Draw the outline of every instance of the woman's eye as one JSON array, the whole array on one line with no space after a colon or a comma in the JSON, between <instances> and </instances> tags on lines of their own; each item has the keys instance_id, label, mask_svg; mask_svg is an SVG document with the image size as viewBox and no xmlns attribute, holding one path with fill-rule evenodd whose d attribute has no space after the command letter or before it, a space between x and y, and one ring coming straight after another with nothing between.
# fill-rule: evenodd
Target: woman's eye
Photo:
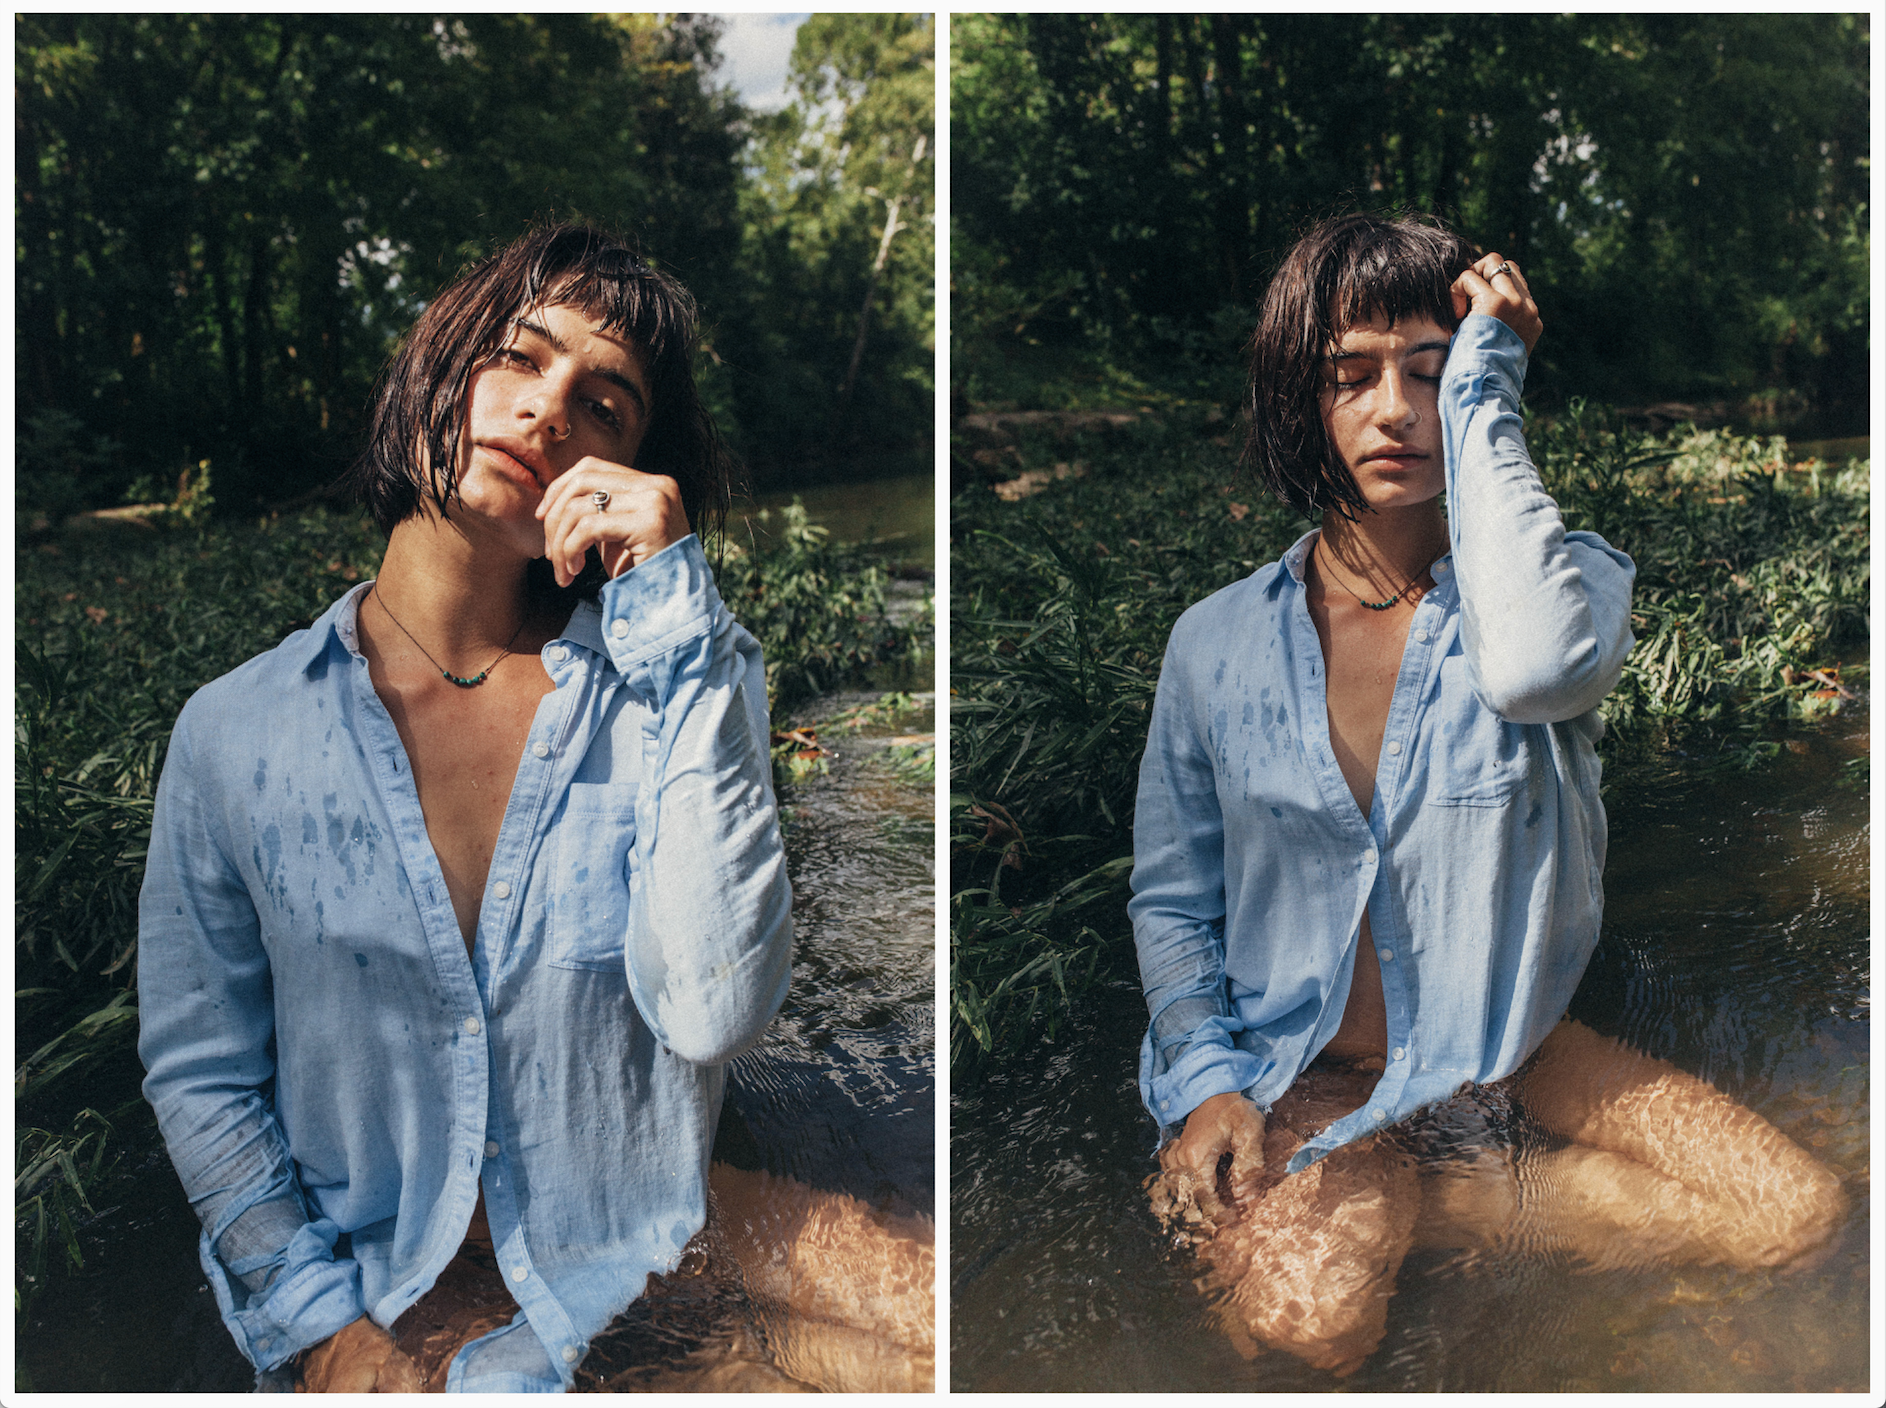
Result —
<instances>
[{"instance_id":1,"label":"woman's eye","mask_svg":"<svg viewBox=\"0 0 1886 1408\"><path fill-rule=\"evenodd\" d=\"M530 364L530 359L520 350L514 347L499 348L492 360L506 363L514 366Z\"/></svg>"},{"instance_id":2,"label":"woman's eye","mask_svg":"<svg viewBox=\"0 0 1886 1408\"><path fill-rule=\"evenodd\" d=\"M619 428L621 423L619 416L605 404L600 402L590 402L591 410L603 424L612 429Z\"/></svg>"}]
</instances>

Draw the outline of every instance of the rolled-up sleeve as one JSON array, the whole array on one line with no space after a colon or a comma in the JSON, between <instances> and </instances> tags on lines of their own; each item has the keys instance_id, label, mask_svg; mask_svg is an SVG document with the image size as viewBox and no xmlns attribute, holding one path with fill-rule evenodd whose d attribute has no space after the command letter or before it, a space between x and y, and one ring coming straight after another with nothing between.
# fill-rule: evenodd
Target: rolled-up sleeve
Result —
<instances>
[{"instance_id":1,"label":"rolled-up sleeve","mask_svg":"<svg viewBox=\"0 0 1886 1408\"><path fill-rule=\"evenodd\" d=\"M723 1064L754 1043L783 1001L790 972L791 896L772 789L764 670L757 642L734 621L718 594L698 539L691 535L606 584L603 594L603 639L613 662L647 713L630 874L629 930L625 947L629 985L638 1009L662 1043L684 1059L702 1064Z\"/></svg>"},{"instance_id":2,"label":"rolled-up sleeve","mask_svg":"<svg viewBox=\"0 0 1886 1408\"><path fill-rule=\"evenodd\" d=\"M358 1266L333 1254L339 1231L330 1221L311 1219L269 1094L274 1077L272 979L253 904L228 851L223 825L191 743L196 726L213 727L199 699L186 709L176 727L159 787L139 920L140 1056L147 1070L144 1088L184 1188L203 1226L200 1257L223 1317L242 1353L261 1370L273 1368L364 1314Z\"/></svg>"},{"instance_id":3,"label":"rolled-up sleeve","mask_svg":"<svg viewBox=\"0 0 1886 1408\"><path fill-rule=\"evenodd\" d=\"M1518 412L1527 356L1519 337L1502 323L1477 312L1464 319L1452 344L1440 392L1446 455L1450 546L1459 589L1463 644L1479 700L1499 717L1520 724L1562 722L1590 711L1615 687L1634 641L1629 626L1629 601L1635 570L1630 558L1590 532L1568 532L1528 453Z\"/></svg>"}]
</instances>

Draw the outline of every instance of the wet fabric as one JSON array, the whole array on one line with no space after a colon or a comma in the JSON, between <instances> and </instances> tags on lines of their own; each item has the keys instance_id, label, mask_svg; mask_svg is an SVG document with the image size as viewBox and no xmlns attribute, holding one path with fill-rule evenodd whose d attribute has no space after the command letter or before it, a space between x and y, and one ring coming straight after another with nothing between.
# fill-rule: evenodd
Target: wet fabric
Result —
<instances>
[{"instance_id":1,"label":"wet fabric","mask_svg":"<svg viewBox=\"0 0 1886 1408\"><path fill-rule=\"evenodd\" d=\"M472 1344L450 1364L451 1390L528 1392L566 1389L591 1337L639 1294L648 1275L671 1268L705 1220L705 1174L728 1061L757 1039L785 996L791 903L771 786L764 676L758 646L723 607L698 540L690 536L609 583L540 654L555 687L539 704L497 840L472 952L468 955L393 721L375 692L354 631L363 585L338 602L312 627L198 692L179 717L161 782L140 915L140 1046L151 1100L183 1184L204 1225L201 1260L237 1347L268 1371L365 1313L389 1327L430 1288L461 1245L482 1188L500 1272L524 1316Z\"/></svg>"},{"instance_id":2,"label":"wet fabric","mask_svg":"<svg viewBox=\"0 0 1886 1408\"><path fill-rule=\"evenodd\" d=\"M1189 609L1173 629L1160 679L1138 791L1131 913L1151 1018L1139 1078L1144 1103L1168 1135L1207 1097L1240 1090L1268 1110L1340 1027L1366 909L1382 975L1389 1061L1372 1099L1304 1143L1289 1160L1294 1171L1459 1089L1509 1075L1544 1040L1565 1009L1598 939L1605 833L1595 744L1603 729L1596 707L1617 681L1630 646L1631 560L1591 533L1567 532L1525 449L1518 412L1526 358L1518 337L1497 320L1470 313L1455 336L1440 386L1450 550L1431 566L1435 586L1415 607L1391 703L1368 816L1358 809L1329 744L1321 646L1307 606L1303 571L1314 531L1274 562Z\"/></svg>"}]
</instances>

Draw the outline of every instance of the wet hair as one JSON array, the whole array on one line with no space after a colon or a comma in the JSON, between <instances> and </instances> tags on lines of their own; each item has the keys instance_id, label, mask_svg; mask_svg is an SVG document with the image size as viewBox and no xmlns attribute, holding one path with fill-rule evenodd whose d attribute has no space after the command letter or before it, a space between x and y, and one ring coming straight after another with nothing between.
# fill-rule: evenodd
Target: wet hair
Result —
<instances>
[{"instance_id":1,"label":"wet hair","mask_svg":"<svg viewBox=\"0 0 1886 1408\"><path fill-rule=\"evenodd\" d=\"M1354 214L1321 221L1309 229L1286 254L1265 294L1251 346L1251 368L1244 408L1247 426L1243 457L1263 486L1308 518L1332 508L1350 518L1367 507L1362 493L1329 436L1322 409L1326 360L1342 335L1354 324L1424 317L1451 331L1458 325L1449 289L1476 256L1474 247L1435 218Z\"/></svg>"},{"instance_id":2,"label":"wet hair","mask_svg":"<svg viewBox=\"0 0 1886 1408\"><path fill-rule=\"evenodd\" d=\"M346 474L345 482L385 532L420 512L427 497L445 517L458 497L458 456L471 373L499 350L517 318L540 307L568 305L631 341L642 357L650 391L650 419L634 468L674 478L691 528L704 538L721 528L732 495L732 463L697 392L691 368L697 333L696 304L683 285L650 266L622 240L589 226L551 223L470 266L431 302L389 361L376 387L367 448ZM589 595L601 584L601 565L593 552L591 568L576 586Z\"/></svg>"}]
</instances>

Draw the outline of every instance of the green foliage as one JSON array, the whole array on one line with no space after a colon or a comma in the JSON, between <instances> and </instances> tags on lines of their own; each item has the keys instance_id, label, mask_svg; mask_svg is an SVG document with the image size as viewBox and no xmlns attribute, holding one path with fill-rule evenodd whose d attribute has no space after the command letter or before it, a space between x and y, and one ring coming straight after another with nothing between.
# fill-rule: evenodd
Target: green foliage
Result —
<instances>
[{"instance_id":1,"label":"green foliage","mask_svg":"<svg viewBox=\"0 0 1886 1408\"><path fill-rule=\"evenodd\" d=\"M1053 449L1085 469L1008 503L978 481L954 500L951 666L952 1054L1012 1056L1037 1024L1050 1028L1084 985L1130 964L1132 948L1124 913L1136 776L1167 634L1185 607L1276 557L1309 526L1267 498L1236 468L1230 439L1195 409L1176 406L1163 421ZM1636 559L1635 650L1606 708L1608 786L1675 753L1747 766L1776 750L1763 726L1838 706L1845 684L1833 654L1843 642L1865 640L1868 584L1866 464L1787 466L1781 442L1693 431L1653 440L1578 402L1553 423L1534 426L1531 447L1572 528L1597 528ZM1047 446L1022 456L1039 465Z\"/></svg>"},{"instance_id":2,"label":"green foliage","mask_svg":"<svg viewBox=\"0 0 1886 1408\"><path fill-rule=\"evenodd\" d=\"M886 614L887 573L865 550L829 542L827 529L808 521L803 506L796 500L778 514L780 523L759 550L728 543L719 574L720 586L742 623L759 639L767 661L768 692L775 709L782 712L803 700L862 679L879 665L919 665L927 653L930 633L928 612L911 622L895 623ZM765 509L758 518L770 526L774 512Z\"/></svg>"},{"instance_id":3,"label":"green foliage","mask_svg":"<svg viewBox=\"0 0 1886 1408\"><path fill-rule=\"evenodd\" d=\"M94 1213L87 1191L110 1176L117 1158L106 1159L111 1123L89 1107L77 1113L66 1132L56 1133L34 1128L15 1129L15 1226L21 1233L16 1271L16 1315L24 1316L47 1281L49 1251L57 1244L64 1267L82 1269L84 1262L78 1236L79 1213Z\"/></svg>"},{"instance_id":4,"label":"green foliage","mask_svg":"<svg viewBox=\"0 0 1886 1408\"><path fill-rule=\"evenodd\" d=\"M1541 295L1550 335L1535 361L1533 393L1644 400L1788 386L1852 420L1866 412L1868 19L1856 14L1139 14L966 14L952 17L953 374L972 400L989 399L977 383L1018 347L1110 348L1119 360L1230 363L1274 264L1306 220L1344 208L1409 208L1448 215L1472 239L1519 262Z\"/></svg>"},{"instance_id":5,"label":"green foliage","mask_svg":"<svg viewBox=\"0 0 1886 1408\"><path fill-rule=\"evenodd\" d=\"M767 426L767 437L747 436L742 447L760 472L779 480L807 462L827 476L862 452L881 461L885 447L896 446L922 468L929 465L934 378L934 31L924 14L814 14L798 30L787 81L793 99L781 113L754 120L753 179L741 196L747 231L744 273L751 286L751 335L757 357L740 378L743 421ZM863 317L865 338L850 395L844 393ZM896 223L887 245L883 234L894 210Z\"/></svg>"},{"instance_id":6,"label":"green foliage","mask_svg":"<svg viewBox=\"0 0 1886 1408\"><path fill-rule=\"evenodd\" d=\"M27 547L20 555L16 596L15 823L17 1208L22 1271L43 1286L48 1246L61 1239L76 1265L76 1222L111 1165L104 1155L106 1124L90 1108L142 1112L135 1059L136 903L152 826L153 798L171 725L193 691L313 621L343 590L376 572L384 542L364 517L314 510L225 525L175 512L153 525L107 523ZM718 578L731 608L764 642L774 709L924 653L930 620L885 621L882 569L852 549L829 545L798 509L787 511L785 531L758 551L729 548Z\"/></svg>"}]
</instances>

